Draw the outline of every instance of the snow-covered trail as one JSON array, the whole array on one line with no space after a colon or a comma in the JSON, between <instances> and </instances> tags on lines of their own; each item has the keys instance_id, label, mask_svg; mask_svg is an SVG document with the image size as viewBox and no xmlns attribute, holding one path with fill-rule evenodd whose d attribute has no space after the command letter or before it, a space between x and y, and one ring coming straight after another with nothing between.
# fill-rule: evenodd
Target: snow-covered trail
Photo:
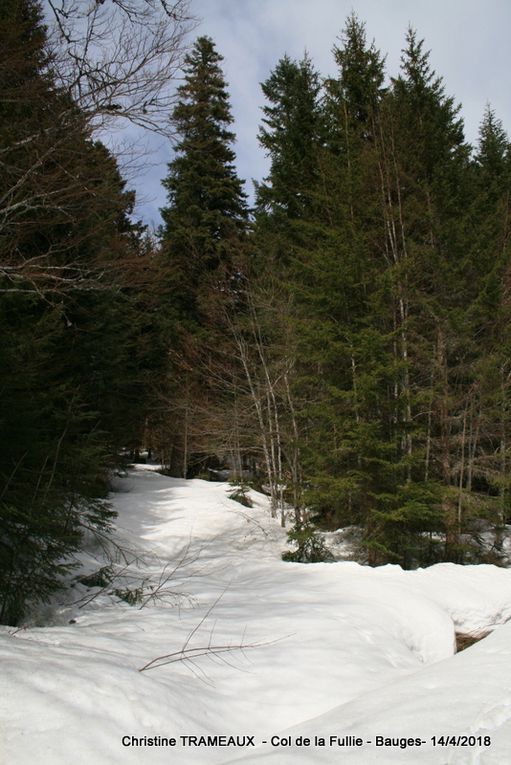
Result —
<instances>
[{"instance_id":1,"label":"snow-covered trail","mask_svg":"<svg viewBox=\"0 0 511 765\"><path fill-rule=\"evenodd\" d=\"M229 485L167 478L142 467L121 482L113 501L119 513L116 537L123 548L131 549L127 563L120 554L118 568L125 569L114 586L140 589L142 601L132 607L109 594L115 583L82 608L84 601L60 607L53 626L14 630L0 627L0 655L3 662L0 704L0 763L49 765L131 763L226 763L231 761L281 763L360 763L506 763L511 761L511 697L510 626L502 626L483 642L453 658L454 627L468 631L502 623L511 617L511 571L488 566L459 567L448 563L410 573L392 565L373 570L353 563L300 565L281 561L286 535L269 516L266 498L253 492L254 508L246 508L228 498ZM380 735L395 737L423 737L429 743L418 748L352 747L277 747L262 743L289 730L291 736L361 735L366 741ZM183 746L181 735L252 735L258 748ZM492 746L479 748L431 747L431 735L492 733ZM141 672L137 670L156 657L180 651L183 647L212 649L206 655ZM177 738L176 746L123 746L123 736ZM104 565L92 548L82 559L90 571ZM232 652L216 653L218 646L233 646ZM76 601L86 590L78 584Z\"/></svg>"}]
</instances>

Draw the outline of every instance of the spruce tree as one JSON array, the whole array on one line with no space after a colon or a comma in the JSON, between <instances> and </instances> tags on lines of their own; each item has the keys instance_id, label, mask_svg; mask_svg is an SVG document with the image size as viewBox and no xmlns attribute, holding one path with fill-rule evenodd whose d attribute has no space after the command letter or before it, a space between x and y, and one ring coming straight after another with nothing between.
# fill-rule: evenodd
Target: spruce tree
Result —
<instances>
[{"instance_id":1,"label":"spruce tree","mask_svg":"<svg viewBox=\"0 0 511 765\"><path fill-rule=\"evenodd\" d=\"M322 131L321 111L319 102L320 88L319 76L307 55L299 62L293 61L286 55L278 63L266 81L261 86L267 102L263 109L263 124L259 132L259 141L271 163L269 176L257 187L257 209L260 214L265 213L276 218L296 219L303 216L311 202L310 195L317 180L317 160Z\"/></svg>"},{"instance_id":2,"label":"spruce tree","mask_svg":"<svg viewBox=\"0 0 511 765\"><path fill-rule=\"evenodd\" d=\"M161 260L165 278L164 296L168 343L172 348L169 371L169 387L165 395L169 402L168 427L173 433L167 442L170 471L184 476L188 474L191 453L199 448L194 435L202 428L194 413L197 403L208 399L208 375L201 368L203 359L217 343L213 339L213 334L220 331L224 305L229 302L240 273L239 258L241 244L247 227L246 198L235 168L234 135L230 128L233 121L226 85L221 66L222 57L209 37L199 37L185 60L183 84L178 88L178 102L172 114L172 122L177 134L175 154L163 183L168 193L168 206L162 210L164 224L161 230Z\"/></svg>"},{"instance_id":3,"label":"spruce tree","mask_svg":"<svg viewBox=\"0 0 511 765\"><path fill-rule=\"evenodd\" d=\"M339 45L335 45L333 51L335 61L338 67L338 77L326 81L326 113L329 120L329 144L332 149L349 153L351 140L374 138L376 115L385 90L383 86L384 78L384 59L373 41L368 45L365 26L353 12L346 21Z\"/></svg>"},{"instance_id":4,"label":"spruce tree","mask_svg":"<svg viewBox=\"0 0 511 765\"><path fill-rule=\"evenodd\" d=\"M484 116L478 149L471 161L458 108L432 67L429 54L414 30L408 30L400 74L384 89L383 56L366 38L364 25L352 14L335 53L339 74L325 83L325 97L300 87L299 66L285 57L263 86L268 103L259 137L271 160L270 174L259 187L255 241L268 260L261 293L272 298L271 308L260 301L262 316L281 315L280 321L261 322L266 357L276 371L283 357L291 358L290 393L294 431L285 429L286 403L275 385L282 452L287 456L294 438L298 446L307 506L319 523L333 527L350 522L360 526L369 563L392 561L407 567L443 560L468 562L502 555L502 528L510 513L508 467L510 457L509 284L509 219L510 153L507 137L491 109ZM494 528L494 551L483 550L480 531ZM307 105L315 104L315 121L296 118L311 113ZM275 295L281 298L282 311L276 310Z\"/></svg>"},{"instance_id":5,"label":"spruce tree","mask_svg":"<svg viewBox=\"0 0 511 765\"><path fill-rule=\"evenodd\" d=\"M464 141L463 128L454 99L446 95L442 79L432 69L429 54L413 29L408 29L400 74L395 80L383 105L380 150L383 182L382 207L386 228L385 250L389 263L387 272L393 294L397 368L396 383L397 418L403 434L401 452L407 456L408 468L407 483L426 482L432 490L421 515L432 520L433 527L425 525L421 532L435 530L446 535L446 550L431 550L432 555L458 560L461 529L458 490L459 443L464 439L464 393L470 386L470 361L466 352L468 332L463 335L464 279L460 266L465 245L464 212L469 201L468 166L469 150ZM401 516L406 527L408 513L417 530L414 502L402 508Z\"/></svg>"},{"instance_id":6,"label":"spruce tree","mask_svg":"<svg viewBox=\"0 0 511 765\"><path fill-rule=\"evenodd\" d=\"M302 227L305 233L302 249L295 261L293 283L299 314L298 342L299 354L297 393L302 401L301 416L304 439L302 450L305 476L309 486L306 499L317 521L331 526L354 523L366 527L379 493L389 492L389 475L394 473L393 460L394 446L383 418L387 410L381 399L389 379L388 328L369 315L379 269L373 255L373 242L382 225L375 221L377 167L374 140L378 106L382 91L383 65L379 52L366 42L364 25L352 16L347 21L340 46L333 50L339 67L338 78L327 81L323 116L328 129L320 154L318 178L314 188L314 210Z\"/></svg>"},{"instance_id":7,"label":"spruce tree","mask_svg":"<svg viewBox=\"0 0 511 765\"><path fill-rule=\"evenodd\" d=\"M259 142L270 161L269 175L256 187L256 223L252 244L255 255L252 260L253 268L248 274L252 331L245 328L246 347L252 355L252 379L262 400L266 399L267 427L262 426L260 417L259 430L265 456L266 474L265 481L270 486L274 512L283 500L282 488L285 470L287 490L286 499L293 504L299 528L303 520L302 493L302 476L298 414L294 399L298 329L293 275L297 260L308 238L307 224L314 206L314 194L318 180L319 158L323 133L320 79L309 58L306 54L300 62L285 56L281 58L261 87L266 100L259 136Z\"/></svg>"},{"instance_id":8,"label":"spruce tree","mask_svg":"<svg viewBox=\"0 0 511 765\"><path fill-rule=\"evenodd\" d=\"M200 37L185 60L184 71L184 82L178 89L179 100L172 114L172 124L178 136L173 160L169 163L169 172L163 183L168 192L168 205L163 209L162 254L168 265L174 302L179 321L200 322L205 316L205 307L200 304L215 278L232 270L234 253L240 236L245 229L247 216L245 196L235 168L234 135L229 128L233 121L225 82L221 67L222 56L216 51L213 41L207 37Z\"/></svg>"},{"instance_id":9,"label":"spruce tree","mask_svg":"<svg viewBox=\"0 0 511 765\"><path fill-rule=\"evenodd\" d=\"M50 57L39 4L28 0L10 0L0 8L0 30L2 97L0 101L0 137L4 161L0 170L2 185L0 252L0 315L4 332L0 363L1 480L0 517L3 532L0 544L0 622L18 624L30 603L47 600L72 562L72 553L79 547L84 528L105 530L113 513L103 501L107 488L107 472L127 434L123 424L129 404L141 390L133 378L132 353L137 343L132 302L119 277L129 257L137 250L136 235L128 219L134 198L126 192L115 161L106 148L92 139L78 108L56 87L49 70Z\"/></svg>"},{"instance_id":10,"label":"spruce tree","mask_svg":"<svg viewBox=\"0 0 511 765\"><path fill-rule=\"evenodd\" d=\"M479 522L484 518L489 528L495 530L495 547L492 553L498 562L502 556L502 534L510 512L510 485L508 471L510 452L509 436L510 422L510 323L508 293L510 259L509 226L511 176L509 141L502 124L488 105L480 125L479 140L471 166L471 201L465 216L467 228L470 232L461 266L465 279L466 310L464 318L465 338L465 353L471 360L471 387L467 393L469 434L474 433L473 423L477 422L476 435L471 435L469 454L460 481L460 492L465 506L470 502L477 510ZM467 327L471 334L466 336Z\"/></svg>"}]
</instances>

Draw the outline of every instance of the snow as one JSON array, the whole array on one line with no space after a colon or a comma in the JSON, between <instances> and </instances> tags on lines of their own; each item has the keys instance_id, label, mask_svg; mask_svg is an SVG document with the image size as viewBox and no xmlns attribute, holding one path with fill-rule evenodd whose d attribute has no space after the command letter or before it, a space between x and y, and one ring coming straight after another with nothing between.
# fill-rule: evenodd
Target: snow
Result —
<instances>
[{"instance_id":1,"label":"snow","mask_svg":"<svg viewBox=\"0 0 511 765\"><path fill-rule=\"evenodd\" d=\"M83 575L109 564L117 576L108 586L89 588L77 581L66 602L42 613L24 629L0 627L0 655L3 665L0 705L0 761L20 765L108 765L115 763L253 763L273 765L324 763L454 763L506 765L511 749L511 624L511 571L490 566L437 565L424 570L404 571L395 565L374 569L351 562L304 564L282 562L286 533L270 518L266 498L252 491L253 509L229 499L229 484L171 479L143 466L119 481L112 499L118 514L111 562L92 539L80 559ZM181 736L253 736L256 747L184 745ZM474 746L432 746L432 735L491 736L491 745L476 741ZM493 629L492 635L455 656L454 630L468 632ZM176 738L176 746L123 746L123 736ZM329 746L329 736L362 737L363 746ZM181 660L138 671L152 660L170 654ZM325 738L325 746L298 746L298 736ZM112 593L138 590L139 602L130 605ZM394 746L375 746L376 735L398 739ZM271 745L273 737L291 737L291 745ZM425 744L403 747L402 739L423 739Z\"/></svg>"}]
</instances>

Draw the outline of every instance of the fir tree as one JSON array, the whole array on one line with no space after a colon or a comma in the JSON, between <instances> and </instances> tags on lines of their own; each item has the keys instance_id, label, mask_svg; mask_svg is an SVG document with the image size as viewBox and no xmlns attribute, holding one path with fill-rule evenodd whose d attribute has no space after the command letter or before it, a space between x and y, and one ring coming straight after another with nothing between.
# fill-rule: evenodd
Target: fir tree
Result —
<instances>
[{"instance_id":1,"label":"fir tree","mask_svg":"<svg viewBox=\"0 0 511 765\"><path fill-rule=\"evenodd\" d=\"M471 501L472 509L464 508L465 515L475 515L474 511L496 530L495 555L498 561L502 553L502 532L510 512L508 466L510 451L509 440L510 414L510 332L508 290L510 265L509 224L511 176L509 158L509 142L501 122L488 105L480 126L479 141L471 167L471 202L465 214L466 227L470 234L460 269L465 279L466 311L464 318L464 329L470 328L470 336L465 338L465 354L470 357L472 385L465 397L468 401L467 416L470 448L460 480L460 494L466 507Z\"/></svg>"},{"instance_id":2,"label":"fir tree","mask_svg":"<svg viewBox=\"0 0 511 765\"><path fill-rule=\"evenodd\" d=\"M302 245L293 269L293 285L299 313L298 338L297 394L304 403L300 412L303 436L303 454L305 478L309 485L306 500L318 522L333 525L345 523L367 524L378 493L389 492L392 482L385 473L393 475L394 444L383 417L387 411L380 392L385 390L390 373L385 323L374 326L370 317L371 297L379 271L372 254L372 243L382 224L375 220L377 168L374 137L383 73L381 57L375 47L366 43L364 26L354 17L349 17L343 36L343 47L334 50L339 67L338 79L328 81L324 112L328 132L321 152L312 212L302 226Z\"/></svg>"},{"instance_id":3,"label":"fir tree","mask_svg":"<svg viewBox=\"0 0 511 765\"><path fill-rule=\"evenodd\" d=\"M297 330L293 276L296 260L308 236L306 229L314 203L313 197L318 180L319 160L323 130L319 76L306 54L299 63L284 55L262 86L266 101L263 110L263 122L259 132L259 141L270 161L270 172L261 184L256 185L256 227L252 242L254 251L253 268L249 273L250 321L252 331L245 326L245 346L248 357L252 357L251 379L262 401L266 399L265 414L259 410L258 428L265 458L266 474L265 481L270 486L273 512L280 506L284 518L283 498L284 469L287 474L287 500L293 503L297 525L301 524L303 512L299 430L294 398L296 364ZM268 416L268 428L263 427L262 422Z\"/></svg>"},{"instance_id":4,"label":"fir tree","mask_svg":"<svg viewBox=\"0 0 511 765\"><path fill-rule=\"evenodd\" d=\"M233 121L221 65L222 58L209 37L200 37L185 60L185 80L178 90L179 100L172 114L172 123L178 135L174 158L169 165L169 172L163 183L168 192L169 205L161 211L163 219L162 242L163 256L168 264L174 302L181 321L201 322L201 293L208 292L215 279L233 271L233 253L246 226L247 213L244 193L234 165L235 155L232 146L235 138L229 127Z\"/></svg>"},{"instance_id":5,"label":"fir tree","mask_svg":"<svg viewBox=\"0 0 511 765\"><path fill-rule=\"evenodd\" d=\"M353 12L347 19L341 38L341 45L335 45L333 50L334 56L339 72L338 78L327 80L326 85L327 92L326 109L330 124L328 139L331 147L349 151L350 133L355 132L358 138L374 137L375 119L384 91L384 60L374 42L368 45L365 26Z\"/></svg>"},{"instance_id":6,"label":"fir tree","mask_svg":"<svg viewBox=\"0 0 511 765\"><path fill-rule=\"evenodd\" d=\"M137 399L131 356L136 341L133 304L123 290L119 274L137 247L135 231L128 220L134 197L126 192L115 161L103 145L93 141L78 108L56 86L47 68L50 60L39 5L28 0L2 4L0 29L2 96L0 103L0 135L4 160L0 173L5 193L2 198L0 249L0 313L5 336L1 352L0 374L1 478L0 516L3 530L0 542L0 621L18 624L30 603L47 600L72 561L71 555L79 546L84 528L106 528L112 515L103 499L107 489L107 469L127 434L123 422L129 402Z\"/></svg>"},{"instance_id":7,"label":"fir tree","mask_svg":"<svg viewBox=\"0 0 511 765\"><path fill-rule=\"evenodd\" d=\"M168 192L169 205L161 211L164 222L161 232L161 263L166 274L165 307L168 342L172 348L168 389L165 395L170 402L170 421L174 436L167 444L171 472L187 476L191 452L199 448L195 435L201 426L194 414L198 402L207 399L208 375L201 371L201 358L211 359L212 349L220 343L222 316L240 276L240 251L247 225L246 199L234 165L234 135L229 128L233 120L221 64L222 59L210 37L200 37L185 60L184 81L178 91L179 100L172 114L172 122L178 136L174 158L169 165L169 172L164 184Z\"/></svg>"},{"instance_id":8,"label":"fir tree","mask_svg":"<svg viewBox=\"0 0 511 765\"><path fill-rule=\"evenodd\" d=\"M271 158L271 173L259 188L256 239L269 259L264 284L280 278L282 302L294 324L293 340L283 343L285 321L265 331L266 353L277 370L279 353L292 353L291 395L307 505L320 524L356 523L364 529L364 544L371 564L392 560L408 567L442 559L465 562L484 555L477 533L486 524L503 525L509 513L509 424L511 376L509 369L509 148L503 128L489 109L484 117L479 147L472 163L457 106L432 68L429 54L413 29L408 31L400 74L384 89L383 59L373 44L367 44L364 25L351 15L335 53L339 76L326 82L317 136L303 165L311 170L303 193L291 161L294 147L304 146L312 133L293 131L293 115L306 113L306 100L291 86L298 81L296 66L285 57L264 86L269 100L260 139ZM284 410L278 410L281 433ZM503 540L497 532L497 549Z\"/></svg>"},{"instance_id":9,"label":"fir tree","mask_svg":"<svg viewBox=\"0 0 511 765\"><path fill-rule=\"evenodd\" d=\"M271 163L269 176L257 188L257 208L260 213L266 212L276 218L282 217L293 219L302 216L311 202L310 195L317 178L317 160L322 130L321 110L319 102L320 86L319 77L307 55L298 63L284 56L261 87L268 103L263 107L263 124L259 133L259 141Z\"/></svg>"}]
</instances>

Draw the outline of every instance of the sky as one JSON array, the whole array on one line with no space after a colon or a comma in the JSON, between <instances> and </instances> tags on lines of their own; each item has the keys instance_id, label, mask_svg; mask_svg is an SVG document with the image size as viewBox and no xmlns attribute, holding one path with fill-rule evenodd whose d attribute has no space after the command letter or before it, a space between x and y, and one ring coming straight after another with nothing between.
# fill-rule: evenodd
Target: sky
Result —
<instances>
[{"instance_id":1,"label":"sky","mask_svg":"<svg viewBox=\"0 0 511 765\"><path fill-rule=\"evenodd\" d=\"M366 23L367 35L386 56L387 75L397 75L406 30L410 24L415 27L431 53L431 66L443 78L446 92L462 105L467 140L471 143L477 142L478 127L487 102L491 104L507 131L511 133L511 109L509 79L511 68L511 47L508 42L511 25L511 0L191 0L191 11L200 20L189 41L202 34L211 36L224 59L223 67L230 94L237 142L235 146L239 176L247 181L245 188L251 199L254 179L259 180L267 173L268 163L256 139L264 100L260 87L283 54L300 60L306 50L322 76L335 75L332 48L339 40L346 18L353 11ZM162 139L148 138L148 153L129 182L137 191L139 201L137 213L150 227L157 227L161 220L159 210L166 202L165 189L160 185L172 156L171 146Z\"/></svg>"}]
</instances>

